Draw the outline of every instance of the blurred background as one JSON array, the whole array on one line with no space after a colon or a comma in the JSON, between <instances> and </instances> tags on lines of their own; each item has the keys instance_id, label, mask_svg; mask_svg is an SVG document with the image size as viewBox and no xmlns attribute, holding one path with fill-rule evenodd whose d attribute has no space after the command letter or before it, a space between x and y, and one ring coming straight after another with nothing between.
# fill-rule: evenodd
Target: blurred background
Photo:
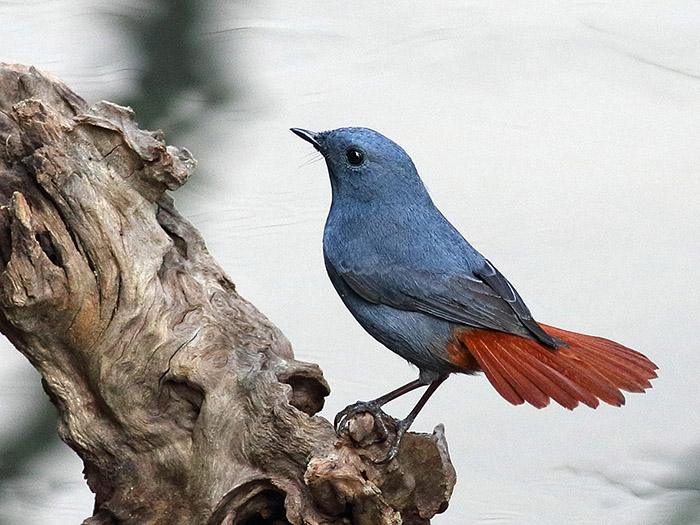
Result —
<instances>
[{"instance_id":1,"label":"blurred background","mask_svg":"<svg viewBox=\"0 0 700 525\"><path fill-rule=\"evenodd\" d=\"M444 1L403 4L383 1L330 2L238 1L33 0L0 2L0 61L32 64L59 77L90 103L105 99L134 107L141 127L164 130L168 143L187 147L199 161L197 172L174 196L181 211L202 231L211 252L232 277L241 293L274 321L292 341L298 359L319 363L333 389L322 415L329 417L356 399L370 399L415 378L416 371L366 335L345 310L325 275L320 240L331 193L324 165L309 146L287 131L291 125L319 131L353 124L374 128L400 143L413 158L436 203L466 237L514 283L539 321L611 338L644 352L660 366L659 377L646 395L629 395L626 408L586 409L513 407L499 397L485 378L452 377L421 413L413 430L428 431L443 421L459 480L449 509L434 524L495 523L700 524L700 397L697 393L700 275L700 3L693 1ZM0 345L0 524L75 524L91 514L93 499L81 475L82 463L57 437L53 410L31 365L5 340ZM408 395L386 407L396 417L404 417L416 400Z\"/></svg>"}]
</instances>

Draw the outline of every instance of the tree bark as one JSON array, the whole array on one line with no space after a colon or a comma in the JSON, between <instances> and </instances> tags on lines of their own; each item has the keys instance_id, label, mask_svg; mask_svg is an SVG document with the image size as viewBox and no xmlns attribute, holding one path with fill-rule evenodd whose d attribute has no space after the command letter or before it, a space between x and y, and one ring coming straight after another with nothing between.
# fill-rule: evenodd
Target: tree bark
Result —
<instances>
[{"instance_id":1,"label":"tree bark","mask_svg":"<svg viewBox=\"0 0 700 525\"><path fill-rule=\"evenodd\" d=\"M209 254L198 231L176 211L167 192L183 185L196 164L187 150L164 145L162 133L139 130L131 110L105 101L89 106L61 82L28 66L0 64L0 329L41 374L43 386L59 413L59 436L82 458L88 486L95 494L94 514L84 524L152 524L336 523L357 524L424 523L447 506L455 480L441 426L432 434L407 434L397 459L384 466L372 462L387 452L368 413L352 420L350 433L338 438L331 425L317 414L330 390L317 365L296 361L289 342L269 320L237 293L234 284Z\"/></svg>"}]
</instances>

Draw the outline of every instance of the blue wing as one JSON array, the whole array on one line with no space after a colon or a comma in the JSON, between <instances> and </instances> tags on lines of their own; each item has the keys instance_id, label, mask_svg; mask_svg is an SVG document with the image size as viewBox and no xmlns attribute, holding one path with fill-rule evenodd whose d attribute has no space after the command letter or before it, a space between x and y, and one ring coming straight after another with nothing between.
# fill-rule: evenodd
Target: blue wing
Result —
<instances>
[{"instance_id":1,"label":"blue wing","mask_svg":"<svg viewBox=\"0 0 700 525\"><path fill-rule=\"evenodd\" d=\"M475 270L449 271L442 272L415 269L392 265L362 269L344 268L340 265L333 265L327 260L327 266L357 294L365 300L377 304L384 304L398 309L422 312L445 320L474 328L491 329L535 339L551 347L565 346L563 341L546 333L534 320L528 308L512 285L488 260L483 259Z\"/></svg>"}]
</instances>

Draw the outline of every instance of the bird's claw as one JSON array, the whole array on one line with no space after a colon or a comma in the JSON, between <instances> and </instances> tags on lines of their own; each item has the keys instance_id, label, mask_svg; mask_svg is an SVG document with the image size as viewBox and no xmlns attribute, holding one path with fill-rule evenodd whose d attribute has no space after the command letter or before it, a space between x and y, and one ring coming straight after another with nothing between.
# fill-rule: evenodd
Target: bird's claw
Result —
<instances>
[{"instance_id":1,"label":"bird's claw","mask_svg":"<svg viewBox=\"0 0 700 525\"><path fill-rule=\"evenodd\" d=\"M401 441L403 436L409 428L411 423L407 419L395 421L396 430L396 434L394 440L390 449L386 457L380 460L374 460L373 462L376 464L386 464L393 460L398 453Z\"/></svg>"},{"instance_id":2,"label":"bird's claw","mask_svg":"<svg viewBox=\"0 0 700 525\"><path fill-rule=\"evenodd\" d=\"M395 436L388 453L382 460L374 460L374 464L384 464L388 463L394 459L398 453L401 441L404 435L412 423L407 419L401 420L397 420L388 415L382 410L380 405L373 401L365 402L359 401L348 406L336 415L334 422L335 431L339 435L346 431L351 418L361 413L370 413L374 417L375 427L378 431L380 435L379 442L386 442L389 437L389 432L388 421L395 429Z\"/></svg>"},{"instance_id":3,"label":"bird's claw","mask_svg":"<svg viewBox=\"0 0 700 525\"><path fill-rule=\"evenodd\" d=\"M340 435L347 430L350 419L361 413L370 413L374 419L376 427L380 435L380 441L385 441L389 435L389 431L387 425L387 420L394 422L396 421L381 409L381 405L373 401L364 402L359 401L348 406L336 415L334 422L334 427L337 434Z\"/></svg>"}]
</instances>

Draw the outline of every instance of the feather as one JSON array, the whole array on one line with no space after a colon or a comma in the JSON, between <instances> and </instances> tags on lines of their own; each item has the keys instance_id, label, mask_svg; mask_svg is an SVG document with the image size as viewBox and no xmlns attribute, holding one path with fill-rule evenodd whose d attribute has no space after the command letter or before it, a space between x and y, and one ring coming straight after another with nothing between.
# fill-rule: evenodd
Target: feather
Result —
<instances>
[{"instance_id":1,"label":"feather","mask_svg":"<svg viewBox=\"0 0 700 525\"><path fill-rule=\"evenodd\" d=\"M512 404L527 402L538 408L546 406L551 399L568 409L573 409L581 403L595 409L601 401L616 406L622 406L626 401L621 391L642 392L651 386L650 380L656 377L657 366L642 354L613 341L598 337L572 332L557 328L541 325L545 332L565 342L568 346L552 349L535 340L497 331L484 329L455 329L452 342L448 346L448 358L451 363L465 372L472 372L479 367L499 393Z\"/></svg>"}]
</instances>

